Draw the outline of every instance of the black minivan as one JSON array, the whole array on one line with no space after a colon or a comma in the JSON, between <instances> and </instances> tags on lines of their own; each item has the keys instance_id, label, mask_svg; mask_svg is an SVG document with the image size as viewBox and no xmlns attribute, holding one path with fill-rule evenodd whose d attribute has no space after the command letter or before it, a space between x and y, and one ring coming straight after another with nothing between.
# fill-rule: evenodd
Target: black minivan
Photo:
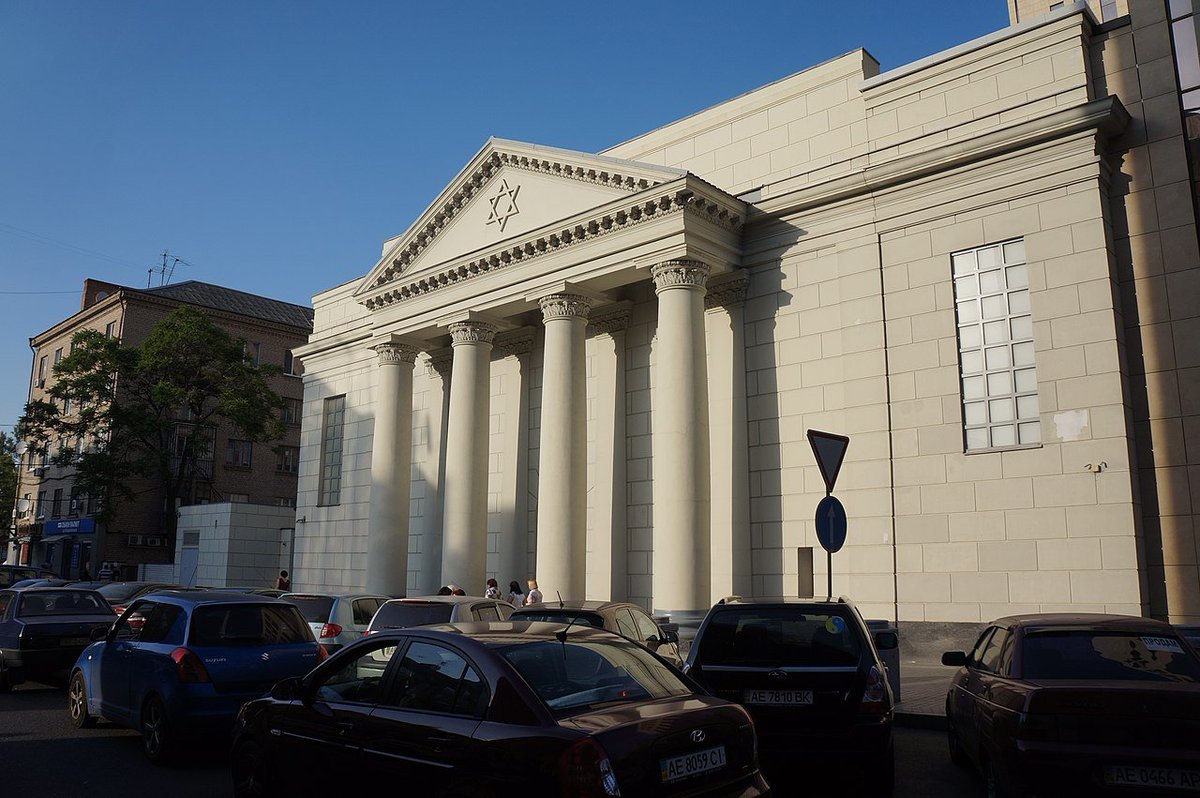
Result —
<instances>
[{"instance_id":1,"label":"black minivan","mask_svg":"<svg viewBox=\"0 0 1200 798\"><path fill-rule=\"evenodd\" d=\"M764 774L795 772L798 760L813 761L822 770L857 774L866 788L874 794L890 794L894 780L893 723L893 696L876 646L893 649L897 644L895 632L879 632L873 637L860 613L848 599L749 598L729 597L711 608L697 632L684 671L716 696L743 704L755 722Z\"/></svg>"}]
</instances>

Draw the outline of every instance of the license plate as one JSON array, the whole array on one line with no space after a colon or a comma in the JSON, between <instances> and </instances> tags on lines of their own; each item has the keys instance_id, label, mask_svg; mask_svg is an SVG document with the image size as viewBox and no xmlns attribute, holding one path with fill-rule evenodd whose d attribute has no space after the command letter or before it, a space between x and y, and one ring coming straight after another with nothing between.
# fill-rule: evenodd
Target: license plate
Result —
<instances>
[{"instance_id":1,"label":"license plate","mask_svg":"<svg viewBox=\"0 0 1200 798\"><path fill-rule=\"evenodd\" d=\"M782 705L805 706L813 704L813 691L809 690L746 690L744 694L744 699L743 703L761 705Z\"/></svg>"},{"instance_id":2,"label":"license plate","mask_svg":"<svg viewBox=\"0 0 1200 798\"><path fill-rule=\"evenodd\" d=\"M679 756L660 759L661 778L664 783L669 783L695 775L724 767L727 762L724 745Z\"/></svg>"},{"instance_id":3,"label":"license plate","mask_svg":"<svg viewBox=\"0 0 1200 798\"><path fill-rule=\"evenodd\" d=\"M60 639L60 646L64 647L85 645L89 642L89 638L83 637L65 637Z\"/></svg>"},{"instance_id":4,"label":"license plate","mask_svg":"<svg viewBox=\"0 0 1200 798\"><path fill-rule=\"evenodd\" d=\"M1166 767L1120 766L1105 766L1104 771L1104 781L1107 786L1152 787L1200 792L1200 771Z\"/></svg>"}]
</instances>

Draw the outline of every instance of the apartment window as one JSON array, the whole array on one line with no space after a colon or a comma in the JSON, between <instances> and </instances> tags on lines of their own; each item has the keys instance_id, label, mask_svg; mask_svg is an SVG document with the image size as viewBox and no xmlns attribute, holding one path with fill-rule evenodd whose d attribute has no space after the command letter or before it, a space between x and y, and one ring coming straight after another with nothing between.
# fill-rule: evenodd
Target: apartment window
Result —
<instances>
[{"instance_id":1,"label":"apartment window","mask_svg":"<svg viewBox=\"0 0 1200 798\"><path fill-rule=\"evenodd\" d=\"M51 518L59 518L62 514L62 510L64 490L61 488L54 489L51 510Z\"/></svg>"},{"instance_id":2,"label":"apartment window","mask_svg":"<svg viewBox=\"0 0 1200 798\"><path fill-rule=\"evenodd\" d=\"M259 342L252 342L243 341L243 357L256 368L260 365L260 350L261 346Z\"/></svg>"},{"instance_id":3,"label":"apartment window","mask_svg":"<svg viewBox=\"0 0 1200 798\"><path fill-rule=\"evenodd\" d=\"M250 468L252 464L252 441L248 440L232 439L228 439L225 458L225 464L227 467Z\"/></svg>"},{"instance_id":4,"label":"apartment window","mask_svg":"<svg viewBox=\"0 0 1200 798\"><path fill-rule=\"evenodd\" d=\"M47 374L47 363L48 359L46 356L42 356L39 361L37 380L38 380L38 386L41 387L44 385Z\"/></svg>"},{"instance_id":5,"label":"apartment window","mask_svg":"<svg viewBox=\"0 0 1200 798\"><path fill-rule=\"evenodd\" d=\"M70 416L73 412L74 408L74 404L72 399L69 397L64 399L63 406L63 415Z\"/></svg>"},{"instance_id":6,"label":"apartment window","mask_svg":"<svg viewBox=\"0 0 1200 798\"><path fill-rule=\"evenodd\" d=\"M78 515L81 509L86 502L78 487L72 487L70 493L68 509L68 514L73 517Z\"/></svg>"},{"instance_id":7,"label":"apartment window","mask_svg":"<svg viewBox=\"0 0 1200 798\"><path fill-rule=\"evenodd\" d=\"M40 519L45 517L46 491L44 490L39 490L37 496L37 504L36 517Z\"/></svg>"},{"instance_id":8,"label":"apartment window","mask_svg":"<svg viewBox=\"0 0 1200 798\"><path fill-rule=\"evenodd\" d=\"M299 425L301 422L302 404L302 400L293 398L284 398L281 415L284 422L293 425Z\"/></svg>"},{"instance_id":9,"label":"apartment window","mask_svg":"<svg viewBox=\"0 0 1200 798\"><path fill-rule=\"evenodd\" d=\"M292 446L279 446L276 451L276 471L282 473L294 474L298 473L299 448Z\"/></svg>"},{"instance_id":10,"label":"apartment window","mask_svg":"<svg viewBox=\"0 0 1200 798\"><path fill-rule=\"evenodd\" d=\"M106 338L111 339L116 338L116 332L117 324L116 320L111 322L107 323L104 334Z\"/></svg>"},{"instance_id":11,"label":"apartment window","mask_svg":"<svg viewBox=\"0 0 1200 798\"><path fill-rule=\"evenodd\" d=\"M232 503L249 503L250 499L249 494L241 493L232 493L228 495L228 501Z\"/></svg>"},{"instance_id":12,"label":"apartment window","mask_svg":"<svg viewBox=\"0 0 1200 798\"><path fill-rule=\"evenodd\" d=\"M957 253L952 256L957 319L966 450L971 451L1040 443L1039 407L1027 270L1023 240L1016 240Z\"/></svg>"},{"instance_id":13,"label":"apartment window","mask_svg":"<svg viewBox=\"0 0 1200 798\"><path fill-rule=\"evenodd\" d=\"M345 395L324 399L322 418L322 440L320 478L318 502L321 505L336 505L340 503L340 494L345 414Z\"/></svg>"},{"instance_id":14,"label":"apartment window","mask_svg":"<svg viewBox=\"0 0 1200 798\"><path fill-rule=\"evenodd\" d=\"M297 375L295 368L297 366L292 350L286 350L284 354L283 363L283 374L295 376Z\"/></svg>"},{"instance_id":15,"label":"apartment window","mask_svg":"<svg viewBox=\"0 0 1200 798\"><path fill-rule=\"evenodd\" d=\"M296 501L295 497L277 497L275 504L280 507L295 508L296 506Z\"/></svg>"},{"instance_id":16,"label":"apartment window","mask_svg":"<svg viewBox=\"0 0 1200 798\"><path fill-rule=\"evenodd\" d=\"M58 365L62 361L63 357L63 348L57 348L54 354L54 365Z\"/></svg>"}]
</instances>

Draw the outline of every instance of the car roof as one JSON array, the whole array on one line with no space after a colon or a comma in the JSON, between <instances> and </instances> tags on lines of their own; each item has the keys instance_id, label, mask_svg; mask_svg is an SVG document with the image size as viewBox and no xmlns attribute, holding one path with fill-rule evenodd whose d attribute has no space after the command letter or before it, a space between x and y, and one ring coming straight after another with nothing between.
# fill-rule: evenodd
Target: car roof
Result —
<instances>
[{"instance_id":1,"label":"car roof","mask_svg":"<svg viewBox=\"0 0 1200 798\"><path fill-rule=\"evenodd\" d=\"M411 603L437 603L460 604L484 601L503 603L499 600L478 596L458 596L452 595L448 596L432 595L430 596L419 596L389 599L386 603L390 604Z\"/></svg>"},{"instance_id":2,"label":"car roof","mask_svg":"<svg viewBox=\"0 0 1200 798\"><path fill-rule=\"evenodd\" d=\"M304 598L322 598L345 599L374 598L380 598L389 599L389 597L380 594L366 593L332 593L310 592L293 591L291 592L286 592L279 598L289 598L293 597ZM267 589L265 588L251 588L254 589Z\"/></svg>"},{"instance_id":3,"label":"car roof","mask_svg":"<svg viewBox=\"0 0 1200 798\"><path fill-rule=\"evenodd\" d=\"M725 606L756 605L791 605L814 606L853 606L852 602L846 596L840 596L836 598L811 598L787 596L754 596L750 597L733 595L718 600L714 608Z\"/></svg>"},{"instance_id":4,"label":"car roof","mask_svg":"<svg viewBox=\"0 0 1200 798\"><path fill-rule=\"evenodd\" d=\"M230 604L239 603L262 604L287 604L279 599L254 594L232 593L227 593L211 590L166 590L138 598L149 600L165 600L170 603L182 606L197 606L211 604Z\"/></svg>"},{"instance_id":5,"label":"car roof","mask_svg":"<svg viewBox=\"0 0 1200 798\"><path fill-rule=\"evenodd\" d=\"M517 608L514 613L533 610L548 610L552 611L569 610L600 611L612 608L629 606L645 610L638 605L628 602L568 599L560 601L556 599L536 603Z\"/></svg>"},{"instance_id":6,"label":"car roof","mask_svg":"<svg viewBox=\"0 0 1200 798\"><path fill-rule=\"evenodd\" d=\"M1160 633L1175 633L1175 629L1168 623L1154 619L1138 616L1092 613L1039 613L1013 615L1000 618L992 622L991 626L1019 627L1027 631L1047 629L1089 629L1104 630L1127 629L1133 631L1150 631Z\"/></svg>"},{"instance_id":7,"label":"car roof","mask_svg":"<svg viewBox=\"0 0 1200 798\"><path fill-rule=\"evenodd\" d=\"M93 593L97 591L89 588L84 588L64 586L45 586L39 585L37 586L32 586L9 588L9 589L24 593L55 592L53 593L70 592L74 592Z\"/></svg>"},{"instance_id":8,"label":"car roof","mask_svg":"<svg viewBox=\"0 0 1200 798\"><path fill-rule=\"evenodd\" d=\"M511 644L544 641L558 642L557 634L568 628L567 624L536 621L481 621L475 622L443 623L403 629L387 629L376 634L394 636L417 635L455 641L469 640L486 647ZM572 639L601 639L627 641L622 637L608 631L585 625L574 625L569 628L568 637Z\"/></svg>"}]
</instances>

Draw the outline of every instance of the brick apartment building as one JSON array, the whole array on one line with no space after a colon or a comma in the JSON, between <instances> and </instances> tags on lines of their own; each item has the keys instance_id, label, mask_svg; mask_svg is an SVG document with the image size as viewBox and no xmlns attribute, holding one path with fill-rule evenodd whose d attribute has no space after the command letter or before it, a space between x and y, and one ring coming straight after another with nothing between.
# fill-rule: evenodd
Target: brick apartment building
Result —
<instances>
[{"instance_id":1,"label":"brick apartment building","mask_svg":"<svg viewBox=\"0 0 1200 798\"><path fill-rule=\"evenodd\" d=\"M300 362L292 357L292 350L305 342L311 330L312 312L309 308L198 281L140 289L86 279L78 312L29 340L33 354L29 394L30 401L45 398L54 381L54 367L70 350L73 334L90 327L133 346L143 341L163 315L180 306L197 307L233 336L246 340L247 353L256 363L277 365L282 371L268 382L285 399L284 420L289 424L284 440L274 443L253 443L236 439L234 431L218 426L214 431L211 460L201 462L191 494L182 503L243 502L294 507L296 497L302 390ZM85 565L93 576L103 561L119 562L126 577L133 574L137 565L171 563L173 555L166 533L164 497L153 481L132 485L139 499L123 503L107 528L96 522L97 500L74 491L69 470L56 467L52 462L25 451L21 457L15 535L9 561L36 564L47 562L62 576L80 576Z\"/></svg>"}]
</instances>

